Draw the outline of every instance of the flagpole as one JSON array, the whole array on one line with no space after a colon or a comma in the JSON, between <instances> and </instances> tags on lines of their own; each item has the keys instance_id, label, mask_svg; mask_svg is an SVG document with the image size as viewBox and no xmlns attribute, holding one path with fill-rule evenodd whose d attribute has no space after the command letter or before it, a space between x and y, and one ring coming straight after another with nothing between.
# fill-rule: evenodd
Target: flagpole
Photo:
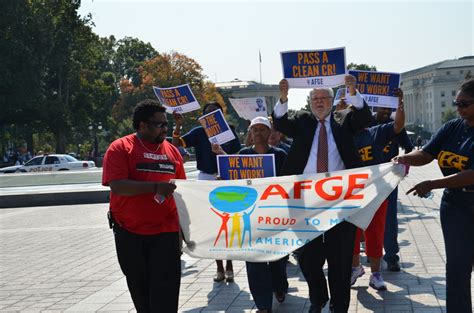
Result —
<instances>
[{"instance_id":1,"label":"flagpole","mask_svg":"<svg viewBox=\"0 0 474 313\"><path fill-rule=\"evenodd\" d=\"M262 61L261 60L261 53L259 48L259 66L260 80L260 84L262 84L262 80L261 65Z\"/></svg>"}]
</instances>

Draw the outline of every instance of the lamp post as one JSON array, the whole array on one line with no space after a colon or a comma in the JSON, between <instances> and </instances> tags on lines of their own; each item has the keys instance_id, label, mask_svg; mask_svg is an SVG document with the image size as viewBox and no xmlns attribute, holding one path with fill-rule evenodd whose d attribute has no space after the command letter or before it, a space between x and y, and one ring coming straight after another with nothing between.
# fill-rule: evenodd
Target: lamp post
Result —
<instances>
[{"instance_id":1,"label":"lamp post","mask_svg":"<svg viewBox=\"0 0 474 313\"><path fill-rule=\"evenodd\" d=\"M98 142L97 131L101 131L102 130L102 126L100 121L98 124L92 124L94 123L89 124L89 130L93 133L94 143L93 155L92 155L94 162L98 163L97 162L97 159L99 155L99 147Z\"/></svg>"}]
</instances>

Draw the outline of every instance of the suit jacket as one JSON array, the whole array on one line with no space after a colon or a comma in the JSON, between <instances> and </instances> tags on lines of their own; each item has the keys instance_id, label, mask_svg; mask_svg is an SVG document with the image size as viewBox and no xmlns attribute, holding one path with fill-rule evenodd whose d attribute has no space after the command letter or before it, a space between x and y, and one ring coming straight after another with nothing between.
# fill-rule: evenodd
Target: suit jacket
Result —
<instances>
[{"instance_id":1,"label":"suit jacket","mask_svg":"<svg viewBox=\"0 0 474 313\"><path fill-rule=\"evenodd\" d=\"M293 142L282 170L282 175L297 175L302 174L307 162L315 134L318 122L316 118L311 112L301 110L293 117L288 119L288 113L278 119L273 114L273 120L275 129L292 138ZM362 161L355 143L353 136L368 125L371 120L371 115L369 107L364 102L364 107L358 110L352 107L339 111L331 113L330 124L333 136L339 153L346 169L359 167L363 166Z\"/></svg>"}]
</instances>

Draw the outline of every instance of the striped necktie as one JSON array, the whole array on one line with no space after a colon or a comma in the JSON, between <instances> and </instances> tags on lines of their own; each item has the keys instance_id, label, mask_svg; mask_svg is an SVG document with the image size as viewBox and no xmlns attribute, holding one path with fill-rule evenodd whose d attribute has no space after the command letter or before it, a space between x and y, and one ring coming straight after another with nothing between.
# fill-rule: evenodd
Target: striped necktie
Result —
<instances>
[{"instance_id":1,"label":"striped necktie","mask_svg":"<svg viewBox=\"0 0 474 313\"><path fill-rule=\"evenodd\" d=\"M317 173L329 172L328 171L328 148L327 133L324 119L320 120L319 119L320 126L321 125L319 133L318 141L317 160Z\"/></svg>"}]
</instances>

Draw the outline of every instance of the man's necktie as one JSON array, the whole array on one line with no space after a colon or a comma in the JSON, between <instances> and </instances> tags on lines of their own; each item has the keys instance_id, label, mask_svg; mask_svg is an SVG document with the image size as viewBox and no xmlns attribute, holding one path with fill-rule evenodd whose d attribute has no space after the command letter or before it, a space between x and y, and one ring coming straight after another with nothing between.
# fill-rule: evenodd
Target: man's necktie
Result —
<instances>
[{"instance_id":1,"label":"man's necktie","mask_svg":"<svg viewBox=\"0 0 474 313\"><path fill-rule=\"evenodd\" d=\"M317 173L329 172L328 171L328 146L327 133L324 118L323 120L319 120L320 126L321 124L318 141L317 162Z\"/></svg>"}]
</instances>

